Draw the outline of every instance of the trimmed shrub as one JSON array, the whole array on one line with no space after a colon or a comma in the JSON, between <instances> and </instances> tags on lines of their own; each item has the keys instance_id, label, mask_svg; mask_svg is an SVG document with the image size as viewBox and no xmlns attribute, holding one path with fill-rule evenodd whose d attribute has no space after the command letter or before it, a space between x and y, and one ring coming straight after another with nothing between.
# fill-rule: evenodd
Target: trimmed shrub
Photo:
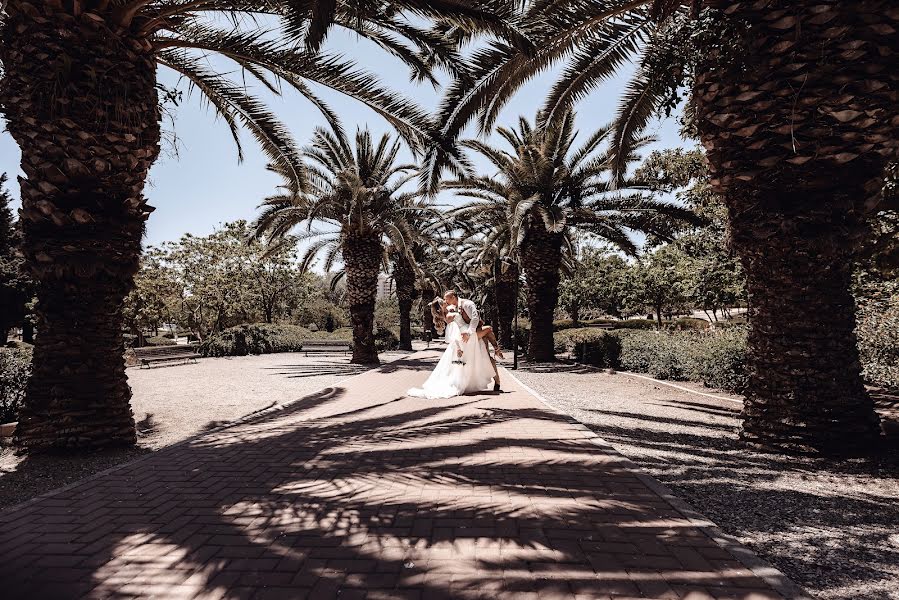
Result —
<instances>
[{"instance_id":1,"label":"trimmed shrub","mask_svg":"<svg viewBox=\"0 0 899 600\"><path fill-rule=\"evenodd\" d=\"M4 423L16 421L18 409L24 399L26 386L31 374L31 361L32 355L31 348L0 348L0 423Z\"/></svg>"},{"instance_id":2,"label":"trimmed shrub","mask_svg":"<svg viewBox=\"0 0 899 600\"><path fill-rule=\"evenodd\" d=\"M554 320L554 331L563 331L567 329L578 328L585 328L592 325L605 324L617 324L623 321L606 318L596 318L592 319L585 319L581 320L576 323L570 319Z\"/></svg>"},{"instance_id":3,"label":"trimmed shrub","mask_svg":"<svg viewBox=\"0 0 899 600\"><path fill-rule=\"evenodd\" d=\"M301 350L303 340L313 337L307 329L298 326L261 323L234 326L211 336L200 345L200 353L204 356L243 356L247 355L297 351Z\"/></svg>"},{"instance_id":4,"label":"trimmed shrub","mask_svg":"<svg viewBox=\"0 0 899 600\"><path fill-rule=\"evenodd\" d=\"M628 329L651 330L656 328L656 324L653 320L645 319L627 319L629 320L614 321L615 329Z\"/></svg>"},{"instance_id":5,"label":"trimmed shrub","mask_svg":"<svg viewBox=\"0 0 899 600\"><path fill-rule=\"evenodd\" d=\"M689 379L700 381L707 386L738 394L742 394L746 389L748 381L748 374L746 366L746 354L747 342L745 329L730 328L725 330L703 334L697 346L698 352L693 355L692 363L688 365Z\"/></svg>"},{"instance_id":6,"label":"trimmed shrub","mask_svg":"<svg viewBox=\"0 0 899 600\"><path fill-rule=\"evenodd\" d=\"M704 319L691 317L682 317L666 323L666 327L676 330L705 330L710 328L710 323Z\"/></svg>"},{"instance_id":7,"label":"trimmed shrub","mask_svg":"<svg viewBox=\"0 0 899 600\"><path fill-rule=\"evenodd\" d=\"M579 328L566 330L555 334L554 339L555 347L558 352L568 351L581 363L604 368L617 368L620 360L621 346L621 339L615 334L607 330L595 328Z\"/></svg>"},{"instance_id":8,"label":"trimmed shrub","mask_svg":"<svg viewBox=\"0 0 899 600\"><path fill-rule=\"evenodd\" d=\"M655 378L681 380L686 379L686 361L685 354L690 344L683 344L683 340L676 339L674 334L663 331L632 331L620 334L621 343L621 350L620 367L625 370L646 373Z\"/></svg>"},{"instance_id":9,"label":"trimmed shrub","mask_svg":"<svg viewBox=\"0 0 899 600\"><path fill-rule=\"evenodd\" d=\"M382 352L396 350L399 346L399 338L397 333L388 328L380 328L375 335L375 343L376 349L379 353Z\"/></svg>"},{"instance_id":10,"label":"trimmed shrub","mask_svg":"<svg viewBox=\"0 0 899 600\"><path fill-rule=\"evenodd\" d=\"M739 394L745 390L748 377L745 364L746 344L746 333L745 329L731 328L726 330L641 332L635 331L620 333L621 345L621 369L646 373L658 379L687 380L700 382L707 386Z\"/></svg>"},{"instance_id":11,"label":"trimmed shrub","mask_svg":"<svg viewBox=\"0 0 899 600\"><path fill-rule=\"evenodd\" d=\"M553 321L553 327L556 332L580 326L580 324L575 324L574 320L568 319L559 319Z\"/></svg>"},{"instance_id":12,"label":"trimmed shrub","mask_svg":"<svg viewBox=\"0 0 899 600\"><path fill-rule=\"evenodd\" d=\"M515 339L521 353L526 354L528 346L530 331L529 325L519 324L519 327L515 331Z\"/></svg>"},{"instance_id":13,"label":"trimmed shrub","mask_svg":"<svg viewBox=\"0 0 899 600\"><path fill-rule=\"evenodd\" d=\"M172 339L161 336L151 336L145 338L145 346L165 346L174 345L174 341Z\"/></svg>"}]
</instances>

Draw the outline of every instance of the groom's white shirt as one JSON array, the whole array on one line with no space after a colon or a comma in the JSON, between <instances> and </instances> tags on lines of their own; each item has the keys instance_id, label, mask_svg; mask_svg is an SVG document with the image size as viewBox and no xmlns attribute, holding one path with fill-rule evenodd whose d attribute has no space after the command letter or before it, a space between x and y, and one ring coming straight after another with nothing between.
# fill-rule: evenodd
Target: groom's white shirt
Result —
<instances>
[{"instance_id":1,"label":"groom's white shirt","mask_svg":"<svg viewBox=\"0 0 899 600\"><path fill-rule=\"evenodd\" d=\"M461 332L464 333L468 333L473 335L476 331L477 327L480 322L479 314L475 303L468 299L459 298L458 303L460 310L464 310L470 320L466 329Z\"/></svg>"}]
</instances>

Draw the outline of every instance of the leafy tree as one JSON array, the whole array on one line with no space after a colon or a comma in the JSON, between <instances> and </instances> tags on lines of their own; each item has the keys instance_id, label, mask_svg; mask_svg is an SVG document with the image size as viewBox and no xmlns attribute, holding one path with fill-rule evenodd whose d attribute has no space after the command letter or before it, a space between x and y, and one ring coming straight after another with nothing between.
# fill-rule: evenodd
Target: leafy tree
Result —
<instances>
[{"instance_id":1,"label":"leafy tree","mask_svg":"<svg viewBox=\"0 0 899 600\"><path fill-rule=\"evenodd\" d=\"M565 309L573 321L578 322L582 316L598 317L608 315L620 318L625 316L628 297L629 273L630 266L621 255L602 248L587 247L581 254L571 275L563 279L560 286L560 306Z\"/></svg>"},{"instance_id":2,"label":"leafy tree","mask_svg":"<svg viewBox=\"0 0 899 600\"><path fill-rule=\"evenodd\" d=\"M659 329L663 326L663 316L677 314L683 312L690 302L691 261L673 245L666 245L651 253L631 268L629 286L630 290L629 303L633 310L640 306L644 311L655 313Z\"/></svg>"},{"instance_id":3,"label":"leafy tree","mask_svg":"<svg viewBox=\"0 0 899 600\"><path fill-rule=\"evenodd\" d=\"M123 310L123 320L127 329L136 336L139 347L143 345L145 332L152 331L152 335L158 335L158 330L163 323L174 323L178 321L176 313L178 284L174 277L175 272L164 263L165 253L155 248L149 248L141 258L141 266L135 277L135 286L126 298Z\"/></svg>"},{"instance_id":4,"label":"leafy tree","mask_svg":"<svg viewBox=\"0 0 899 600\"><path fill-rule=\"evenodd\" d=\"M28 304L33 295L33 285L25 270L24 262L18 252L21 235L19 224L15 221L10 205L12 198L6 187L7 178L5 174L0 174L0 344L6 343L9 330L16 325L26 325L26 316L29 311Z\"/></svg>"},{"instance_id":5,"label":"leafy tree","mask_svg":"<svg viewBox=\"0 0 899 600\"><path fill-rule=\"evenodd\" d=\"M222 229L206 237L185 235L179 241L164 244L162 261L174 282L179 305L178 320L192 330L201 341L211 334L235 325L259 321L270 322L288 316L302 299L296 289L303 286L290 238L275 246L267 246L252 238L253 229L244 220L226 224Z\"/></svg>"},{"instance_id":6,"label":"leafy tree","mask_svg":"<svg viewBox=\"0 0 899 600\"><path fill-rule=\"evenodd\" d=\"M477 200L454 211L455 218L476 221L480 213L502 213L505 233L497 231L496 235L509 237L514 245L527 281L528 312L531 322L528 357L536 361L554 361L553 318L558 301L559 287L565 247L571 245L571 234L575 231L587 232L631 254L638 251L629 234L637 230L670 238L684 223L695 219L690 211L672 203L657 200L639 187L616 186L608 180L608 154L602 149L610 130L605 127L591 133L580 147L575 148L574 114L569 113L544 128L536 127L520 117L517 131L500 127L497 132L510 145L510 150L497 149L479 141L469 141L464 144L487 158L497 170L496 177L468 176L447 183L445 187Z\"/></svg>"},{"instance_id":7,"label":"leafy tree","mask_svg":"<svg viewBox=\"0 0 899 600\"><path fill-rule=\"evenodd\" d=\"M703 220L703 224L680 235L673 245L691 261L688 271L690 275L689 294L693 306L709 313L709 318L717 320L717 314L745 300L745 274L731 247L729 235L727 210L720 196L714 193L711 186L704 152L698 149L687 151L679 149L652 152L636 172L634 177L646 182L653 189L663 192L675 192L678 201L692 208ZM650 246L656 241L650 239Z\"/></svg>"}]
</instances>

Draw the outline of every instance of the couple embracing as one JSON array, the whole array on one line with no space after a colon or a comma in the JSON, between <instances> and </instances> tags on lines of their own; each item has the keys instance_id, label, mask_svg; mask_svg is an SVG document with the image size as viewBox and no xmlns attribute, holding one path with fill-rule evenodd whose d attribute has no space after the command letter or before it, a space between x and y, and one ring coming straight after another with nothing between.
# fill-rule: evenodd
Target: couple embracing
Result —
<instances>
[{"instance_id":1,"label":"couple embracing","mask_svg":"<svg viewBox=\"0 0 899 600\"><path fill-rule=\"evenodd\" d=\"M489 390L492 382L494 391L500 391L499 375L495 360L489 353L489 346L493 346L497 357L504 358L491 326L483 326L475 303L468 299L459 298L455 292L451 290L445 293L443 298L437 298L429 305L438 332L445 330L446 349L437 365L422 387L410 389L407 395L431 399L455 397L470 392L480 392Z\"/></svg>"}]
</instances>

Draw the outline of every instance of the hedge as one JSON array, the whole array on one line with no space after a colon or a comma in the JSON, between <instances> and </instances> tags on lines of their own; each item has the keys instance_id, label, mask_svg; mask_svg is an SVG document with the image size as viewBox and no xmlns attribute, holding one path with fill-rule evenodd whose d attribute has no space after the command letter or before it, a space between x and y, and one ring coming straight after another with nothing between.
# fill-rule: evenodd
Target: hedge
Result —
<instances>
[{"instance_id":1,"label":"hedge","mask_svg":"<svg viewBox=\"0 0 899 600\"><path fill-rule=\"evenodd\" d=\"M579 328L557 332L554 337L557 351L568 351L578 361L598 367L646 373L660 379L700 381L705 385L741 394L745 389L747 378L744 358L746 349L746 330L736 329L702 331L696 330L664 331L607 330L596 328Z\"/></svg>"},{"instance_id":2,"label":"hedge","mask_svg":"<svg viewBox=\"0 0 899 600\"><path fill-rule=\"evenodd\" d=\"M210 336L200 347L200 352L205 356L242 356L252 354L260 354L301 351L304 340L325 340L346 341L352 345L352 329L348 327L337 329L333 332L321 331L314 332L300 326L285 324L256 323L236 326ZM397 349L399 345L398 335L390 329L382 328L376 332L375 343L378 353Z\"/></svg>"},{"instance_id":3,"label":"hedge","mask_svg":"<svg viewBox=\"0 0 899 600\"><path fill-rule=\"evenodd\" d=\"M145 346L163 346L174 345L175 342L172 339L161 336L150 336L145 338L144 343Z\"/></svg>"},{"instance_id":4,"label":"hedge","mask_svg":"<svg viewBox=\"0 0 899 600\"><path fill-rule=\"evenodd\" d=\"M310 339L312 335L307 328L294 325L285 325L262 323L235 326L222 331L211 336L200 345L200 353L204 356L243 356L251 354L261 354L296 351L301 350L303 339Z\"/></svg>"}]
</instances>

